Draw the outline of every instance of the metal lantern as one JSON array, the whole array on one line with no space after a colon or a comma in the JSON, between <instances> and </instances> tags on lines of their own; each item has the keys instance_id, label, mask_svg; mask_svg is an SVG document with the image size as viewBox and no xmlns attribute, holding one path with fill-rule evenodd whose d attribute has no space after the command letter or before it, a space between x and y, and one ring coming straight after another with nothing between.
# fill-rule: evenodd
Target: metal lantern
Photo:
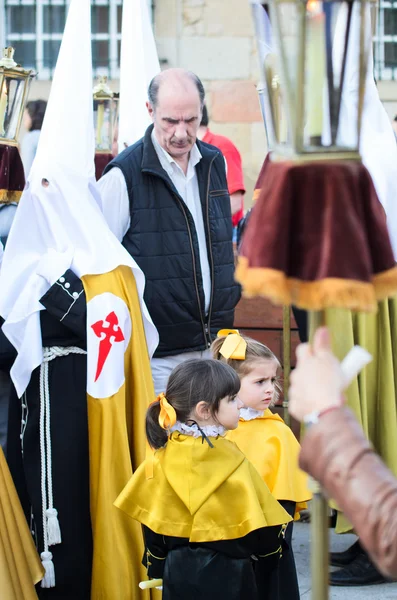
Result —
<instances>
[{"instance_id":1,"label":"metal lantern","mask_svg":"<svg viewBox=\"0 0 397 600\"><path fill-rule=\"evenodd\" d=\"M17 141L30 85L31 80L37 74L32 70L26 70L16 63L13 58L14 54L14 48L8 47L3 50L3 54L0 60L0 144L15 146L19 145Z\"/></svg>"},{"instance_id":2,"label":"metal lantern","mask_svg":"<svg viewBox=\"0 0 397 600\"><path fill-rule=\"evenodd\" d=\"M110 154L112 151L112 146L115 128L117 122L118 110L118 97L111 89L108 85L106 76L101 76L98 83L93 89L94 113L95 137L95 152L98 153Z\"/></svg>"},{"instance_id":3,"label":"metal lantern","mask_svg":"<svg viewBox=\"0 0 397 600\"><path fill-rule=\"evenodd\" d=\"M265 9L255 3L253 12L255 21L261 67L269 102L269 114L274 135L273 147L276 155L306 160L338 158L360 158L358 153L361 121L369 47L366 32L370 25L365 9L368 0L269 0L272 38L272 47L267 46L267 51L263 54L260 49L266 36L258 20L258 8ZM349 128L340 127L342 111L342 95L348 63L350 74L353 70L357 76L355 88L357 112L349 121Z\"/></svg>"}]
</instances>

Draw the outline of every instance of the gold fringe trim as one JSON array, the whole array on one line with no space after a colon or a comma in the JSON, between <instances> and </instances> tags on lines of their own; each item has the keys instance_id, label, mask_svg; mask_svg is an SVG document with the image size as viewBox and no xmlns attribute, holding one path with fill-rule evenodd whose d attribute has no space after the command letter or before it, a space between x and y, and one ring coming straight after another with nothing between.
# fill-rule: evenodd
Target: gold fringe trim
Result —
<instances>
[{"instance_id":1,"label":"gold fringe trim","mask_svg":"<svg viewBox=\"0 0 397 600\"><path fill-rule=\"evenodd\" d=\"M373 283L377 300L381 300L395 296L397 293L397 287L396 283L397 279L397 265L387 271L374 275L373 279Z\"/></svg>"},{"instance_id":2,"label":"gold fringe trim","mask_svg":"<svg viewBox=\"0 0 397 600\"><path fill-rule=\"evenodd\" d=\"M261 296L269 298L273 303L285 305L293 304L301 308L309 310L321 310L334 307L345 308L367 312L376 312L378 300L397 295L397 267L376 275L371 283L367 283L349 279L329 278L312 282L308 282L286 277L283 272L268 268L249 267L248 258L239 256L235 274L236 280L242 283L245 296Z\"/></svg>"},{"instance_id":3,"label":"gold fringe trim","mask_svg":"<svg viewBox=\"0 0 397 600\"><path fill-rule=\"evenodd\" d=\"M19 202L20 199L22 194L22 191L17 191L2 189L0 189L0 203L7 204L14 202Z\"/></svg>"},{"instance_id":4,"label":"gold fringe trim","mask_svg":"<svg viewBox=\"0 0 397 600\"><path fill-rule=\"evenodd\" d=\"M255 203L258 199L260 195L261 191L261 188L256 188L253 193L253 197L252 202Z\"/></svg>"}]
</instances>

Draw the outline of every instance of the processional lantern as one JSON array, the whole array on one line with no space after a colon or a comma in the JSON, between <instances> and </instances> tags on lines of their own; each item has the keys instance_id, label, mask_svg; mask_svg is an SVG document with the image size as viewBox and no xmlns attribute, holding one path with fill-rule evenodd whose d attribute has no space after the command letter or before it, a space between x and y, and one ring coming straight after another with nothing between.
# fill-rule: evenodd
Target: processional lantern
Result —
<instances>
[{"instance_id":1,"label":"processional lantern","mask_svg":"<svg viewBox=\"0 0 397 600\"><path fill-rule=\"evenodd\" d=\"M359 311L376 311L378 301L397 294L397 268L388 233L385 215L369 173L360 160L359 147L366 78L372 40L369 0L270 0L268 8L258 0L252 1L264 93L265 123L272 152L264 170L260 193L243 236L236 276L247 295L267 297L277 304L294 305L309 311L312 332L324 321L326 309L339 307ZM327 504L319 487L314 485L312 506L312 595L317 600L328 600L328 521ZM270 22L266 9L270 8Z\"/></svg>"},{"instance_id":2,"label":"processional lantern","mask_svg":"<svg viewBox=\"0 0 397 600\"><path fill-rule=\"evenodd\" d=\"M18 146L18 137L27 98L31 81L36 74L33 70L28 70L23 68L14 61L14 48L8 47L3 50L2 58L0 60L0 144L11 146Z\"/></svg>"},{"instance_id":3,"label":"processional lantern","mask_svg":"<svg viewBox=\"0 0 397 600\"><path fill-rule=\"evenodd\" d=\"M269 6L272 29L272 51L260 54L263 80L267 93L272 134L272 146L277 156L298 157L302 160L358 158L360 130L369 47L366 32L369 25L365 0L270 0ZM341 102L346 76L346 67L349 53L349 60L354 60L358 75L358 84L355 89L357 109L355 120L350 129L348 138L340 128ZM257 28L258 47L263 33ZM254 4L254 12L264 8Z\"/></svg>"},{"instance_id":4,"label":"processional lantern","mask_svg":"<svg viewBox=\"0 0 397 600\"><path fill-rule=\"evenodd\" d=\"M95 137L95 153L111 154L114 134L118 116L118 96L112 91L107 82L107 76L101 76L98 83L93 89L94 113Z\"/></svg>"},{"instance_id":5,"label":"processional lantern","mask_svg":"<svg viewBox=\"0 0 397 600\"><path fill-rule=\"evenodd\" d=\"M36 74L33 70L25 69L14 61L14 48L8 47L3 50L0 60L0 205L19 201L25 184L24 169L18 149L18 137L31 81Z\"/></svg>"}]
</instances>

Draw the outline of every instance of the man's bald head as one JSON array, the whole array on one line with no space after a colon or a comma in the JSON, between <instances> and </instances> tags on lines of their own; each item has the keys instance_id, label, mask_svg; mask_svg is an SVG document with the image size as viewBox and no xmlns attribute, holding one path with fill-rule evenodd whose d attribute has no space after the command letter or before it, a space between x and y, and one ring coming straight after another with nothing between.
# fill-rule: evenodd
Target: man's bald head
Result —
<instances>
[{"instance_id":1,"label":"man's bald head","mask_svg":"<svg viewBox=\"0 0 397 600\"><path fill-rule=\"evenodd\" d=\"M172 68L161 72L153 78L149 85L148 92L148 99L154 110L158 104L158 100L160 89L167 94L174 94L176 98L182 94L192 92L192 87L196 89L198 94L201 108L204 106L205 91L201 80L193 72L179 68Z\"/></svg>"}]
</instances>

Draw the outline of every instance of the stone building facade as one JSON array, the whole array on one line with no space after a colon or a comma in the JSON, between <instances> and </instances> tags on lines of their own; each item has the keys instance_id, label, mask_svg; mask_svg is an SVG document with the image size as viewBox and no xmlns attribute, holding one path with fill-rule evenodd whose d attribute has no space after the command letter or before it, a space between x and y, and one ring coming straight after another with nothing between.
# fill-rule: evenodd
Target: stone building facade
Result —
<instances>
[{"instance_id":1,"label":"stone building facade","mask_svg":"<svg viewBox=\"0 0 397 600\"><path fill-rule=\"evenodd\" d=\"M265 132L262 121L256 87L259 77L259 67L256 52L249 0L148 0L152 13L154 31L160 60L163 68L181 66L196 72L205 84L211 129L232 139L242 154L247 192L246 207L250 204L254 186L259 170L267 151ZM380 0L379 7L378 27L375 31L375 55L379 55L383 61L378 79L378 89L391 119L397 112L397 76L397 60L393 69L393 52L397 55L397 36L389 36L394 30L397 35L397 9L391 8L385 0ZM93 0L93 40L95 40L95 18L99 19L97 40L98 50L93 52L100 57L102 68L106 61L106 38L108 46L110 84L114 91L118 91L117 71L117 54L119 50L122 0ZM7 20L13 11L23 11L32 5L44 12L46 5L54 4L51 15L56 16L56 11L67 5L68 0L17 0L0 0L0 17L3 10L5 18L0 26L0 36L13 43L10 36L11 24ZM30 99L47 98L50 90L50 81L48 77L39 79L32 84ZM50 31L58 31L55 43L60 43L63 16L59 16ZM15 44L21 44L23 39L18 32ZM40 39L41 32L36 30L36 39ZM29 33L26 39L31 40L33 33ZM51 63L55 66L56 52ZM33 65L40 71L40 65ZM30 57L25 50L24 55Z\"/></svg>"},{"instance_id":2,"label":"stone building facade","mask_svg":"<svg viewBox=\"0 0 397 600\"><path fill-rule=\"evenodd\" d=\"M210 126L213 131L230 137L242 154L247 194L247 206L250 202L255 182L267 150L265 132L261 116L256 88L258 77L258 70L250 8L248 0L240 0L233 2L222 0L156 0L153 10L153 23L158 52L162 68L179 66L187 68L197 73L205 85L209 112L211 121ZM50 90L50 81L38 80L32 84L30 99L47 98ZM118 81L114 80L109 83L114 91L118 91Z\"/></svg>"}]
</instances>

